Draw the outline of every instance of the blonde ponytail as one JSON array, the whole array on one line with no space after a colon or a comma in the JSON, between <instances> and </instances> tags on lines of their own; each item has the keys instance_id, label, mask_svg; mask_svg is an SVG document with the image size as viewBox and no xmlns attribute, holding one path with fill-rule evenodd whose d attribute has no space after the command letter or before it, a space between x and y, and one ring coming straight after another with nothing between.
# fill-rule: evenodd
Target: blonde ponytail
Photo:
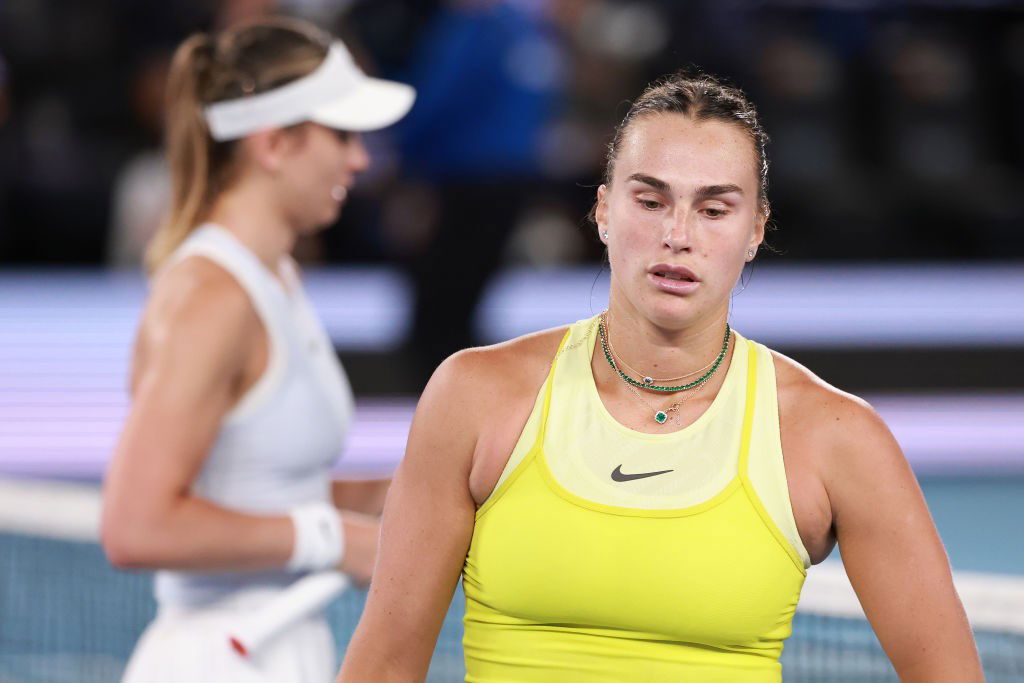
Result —
<instances>
[{"instance_id":1,"label":"blonde ponytail","mask_svg":"<svg viewBox=\"0 0 1024 683\"><path fill-rule=\"evenodd\" d=\"M169 212L147 249L146 266L152 273L173 252L196 226L203 211L207 208L211 198L210 175L214 142L210 136L204 117L200 92L209 74L214 56L214 44L207 34L197 34L188 38L176 51L171 64L166 95L167 118L166 145L171 178L171 202Z\"/></svg>"}]
</instances>

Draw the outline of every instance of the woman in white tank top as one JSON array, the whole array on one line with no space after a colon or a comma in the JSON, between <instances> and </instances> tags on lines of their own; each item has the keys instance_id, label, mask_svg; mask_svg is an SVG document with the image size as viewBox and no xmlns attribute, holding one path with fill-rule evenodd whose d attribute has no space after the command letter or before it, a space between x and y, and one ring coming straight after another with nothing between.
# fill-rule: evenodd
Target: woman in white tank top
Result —
<instances>
[{"instance_id":1,"label":"woman in white tank top","mask_svg":"<svg viewBox=\"0 0 1024 683\"><path fill-rule=\"evenodd\" d=\"M133 401L106 480L101 538L110 561L117 567L156 569L157 618L143 636L124 675L127 681L328 681L335 671L333 639L321 615L305 619L247 660L230 651L224 632L227 624L241 622L304 573L338 568L358 583L368 583L375 556L379 517L387 482L331 482L330 470L342 447L353 406L350 386L305 295L290 251L298 238L316 232L336 219L354 178L370 161L357 132L386 127L404 115L415 97L409 86L365 77L342 44L305 22L276 18L231 28L218 36L194 35L175 54L168 85L168 151L174 188L171 212L148 252L153 284L135 344L131 382Z\"/></svg>"}]
</instances>

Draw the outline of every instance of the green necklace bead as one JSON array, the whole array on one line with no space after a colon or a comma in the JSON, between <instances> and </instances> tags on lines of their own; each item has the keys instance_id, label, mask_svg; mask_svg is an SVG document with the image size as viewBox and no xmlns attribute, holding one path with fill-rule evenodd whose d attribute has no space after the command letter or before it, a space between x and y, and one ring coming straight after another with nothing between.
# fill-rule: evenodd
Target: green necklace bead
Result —
<instances>
[{"instance_id":1,"label":"green necklace bead","mask_svg":"<svg viewBox=\"0 0 1024 683\"><path fill-rule=\"evenodd\" d=\"M725 357L728 350L731 330L727 322L722 348L715 362L705 375L691 383L678 386L661 386L645 381L637 381L618 368L610 352L606 337L606 332L603 320L598 322L598 330L603 352L610 366L624 381L633 386L654 391L667 392L676 392L688 390L698 386L708 380L716 371ZM654 418L660 423L664 423L668 416L660 411ZM659 420L659 414L665 416Z\"/></svg>"}]
</instances>

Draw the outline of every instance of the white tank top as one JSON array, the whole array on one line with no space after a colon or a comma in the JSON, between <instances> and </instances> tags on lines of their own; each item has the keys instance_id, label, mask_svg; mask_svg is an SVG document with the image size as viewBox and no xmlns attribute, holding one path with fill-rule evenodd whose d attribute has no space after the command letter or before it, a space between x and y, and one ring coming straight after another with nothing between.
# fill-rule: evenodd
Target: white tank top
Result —
<instances>
[{"instance_id":1,"label":"white tank top","mask_svg":"<svg viewBox=\"0 0 1024 683\"><path fill-rule=\"evenodd\" d=\"M229 509L258 514L282 514L299 503L330 500L331 469L340 454L353 412L354 403L351 388L328 337L303 290L292 259L284 258L279 269L286 286L228 231L214 224L205 224L196 229L172 255L169 265L193 256L206 257L231 274L246 291L269 336L269 361L263 374L227 415L192 489L194 494ZM163 570L156 574L156 597L159 604L192 605L208 603L243 587L284 585L295 580L296 575L283 569L262 572L208 573Z\"/></svg>"}]
</instances>

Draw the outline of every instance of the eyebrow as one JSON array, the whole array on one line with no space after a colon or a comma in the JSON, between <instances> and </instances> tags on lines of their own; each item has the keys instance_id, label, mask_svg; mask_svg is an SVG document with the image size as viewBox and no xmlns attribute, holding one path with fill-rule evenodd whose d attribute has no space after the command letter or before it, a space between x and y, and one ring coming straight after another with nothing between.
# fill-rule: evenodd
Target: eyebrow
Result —
<instances>
[{"instance_id":1,"label":"eyebrow","mask_svg":"<svg viewBox=\"0 0 1024 683\"><path fill-rule=\"evenodd\" d=\"M742 188L734 184L722 184L718 185L703 186L698 188L695 194L698 201L724 194L733 193L743 194ZM636 181L647 185L659 191L666 192L670 190L670 185L666 182L655 177L640 173L635 173L629 176L627 180Z\"/></svg>"},{"instance_id":2,"label":"eyebrow","mask_svg":"<svg viewBox=\"0 0 1024 683\"><path fill-rule=\"evenodd\" d=\"M696 198L698 201L724 194L733 193L743 194L743 189L734 184L725 184L719 185L704 186L697 189L696 194Z\"/></svg>"},{"instance_id":3,"label":"eyebrow","mask_svg":"<svg viewBox=\"0 0 1024 683\"><path fill-rule=\"evenodd\" d=\"M670 189L670 185L666 182L654 177L640 173L634 173L628 177L628 180L636 181L650 186L660 191L666 191Z\"/></svg>"}]
</instances>

